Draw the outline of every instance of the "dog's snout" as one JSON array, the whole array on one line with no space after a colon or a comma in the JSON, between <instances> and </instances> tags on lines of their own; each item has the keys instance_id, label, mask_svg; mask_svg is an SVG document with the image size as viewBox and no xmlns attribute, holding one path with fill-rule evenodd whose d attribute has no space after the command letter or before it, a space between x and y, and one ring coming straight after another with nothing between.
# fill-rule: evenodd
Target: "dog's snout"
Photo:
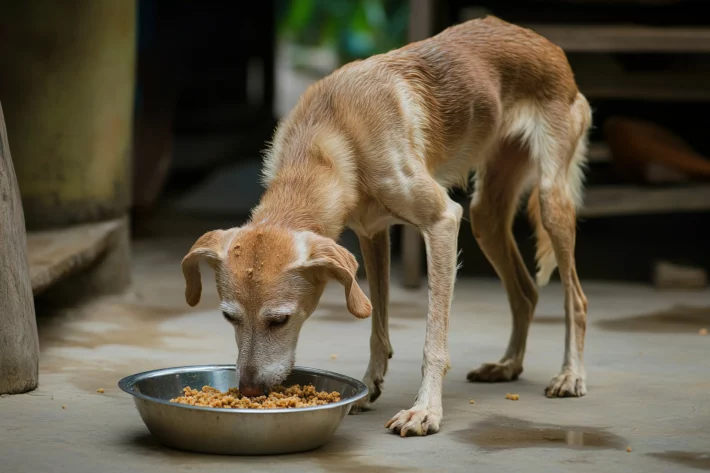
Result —
<instances>
[{"instance_id":1,"label":"dog's snout","mask_svg":"<svg viewBox=\"0 0 710 473\"><path fill-rule=\"evenodd\" d=\"M265 391L263 386L259 386L255 385L242 383L240 382L239 386L239 390L242 395L249 397L254 397L264 395Z\"/></svg>"},{"instance_id":2,"label":"dog's snout","mask_svg":"<svg viewBox=\"0 0 710 473\"><path fill-rule=\"evenodd\" d=\"M242 395L249 397L262 396L265 392L264 386L258 383L256 379L257 371L253 366L247 365L240 370L239 385L239 390Z\"/></svg>"}]
</instances>

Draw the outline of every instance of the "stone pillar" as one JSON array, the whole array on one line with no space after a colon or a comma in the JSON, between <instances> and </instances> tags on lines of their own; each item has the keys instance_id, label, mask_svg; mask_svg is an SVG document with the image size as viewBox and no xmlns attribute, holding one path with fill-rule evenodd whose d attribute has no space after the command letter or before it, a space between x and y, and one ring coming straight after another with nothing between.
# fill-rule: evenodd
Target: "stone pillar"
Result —
<instances>
[{"instance_id":1,"label":"stone pillar","mask_svg":"<svg viewBox=\"0 0 710 473\"><path fill-rule=\"evenodd\" d=\"M134 0L0 0L0 96L5 108L8 131L13 143L16 169L28 230L43 229L123 217L127 212L131 194L130 173L136 42L136 5Z\"/></svg>"}]
</instances>

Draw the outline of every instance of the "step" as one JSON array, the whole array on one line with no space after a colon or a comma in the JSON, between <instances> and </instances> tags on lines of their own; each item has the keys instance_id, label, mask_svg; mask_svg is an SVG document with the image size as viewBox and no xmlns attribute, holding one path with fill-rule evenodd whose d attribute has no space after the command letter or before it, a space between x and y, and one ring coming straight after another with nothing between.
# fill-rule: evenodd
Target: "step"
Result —
<instances>
[{"instance_id":1,"label":"step","mask_svg":"<svg viewBox=\"0 0 710 473\"><path fill-rule=\"evenodd\" d=\"M579 212L580 218L588 218L627 215L642 215L683 212L703 212L710 211L710 184L698 184L661 187L650 187L626 185L595 186L587 189L585 193L584 206Z\"/></svg>"},{"instance_id":2,"label":"step","mask_svg":"<svg viewBox=\"0 0 710 473\"><path fill-rule=\"evenodd\" d=\"M635 25L588 25L566 24L526 24L525 27L530 28L559 46L567 52L606 53L710 53L710 28L704 27L658 27Z\"/></svg>"},{"instance_id":3,"label":"step","mask_svg":"<svg viewBox=\"0 0 710 473\"><path fill-rule=\"evenodd\" d=\"M126 223L123 219L79 225L59 229L27 233L28 256L33 294L37 296L54 284L89 267L96 261L102 257L115 242Z\"/></svg>"}]
</instances>

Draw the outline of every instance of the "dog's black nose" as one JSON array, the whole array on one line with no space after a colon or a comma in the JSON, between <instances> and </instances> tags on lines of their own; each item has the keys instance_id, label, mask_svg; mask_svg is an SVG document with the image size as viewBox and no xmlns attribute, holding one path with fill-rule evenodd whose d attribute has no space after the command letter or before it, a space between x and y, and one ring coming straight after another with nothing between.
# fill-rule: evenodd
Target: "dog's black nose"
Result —
<instances>
[{"instance_id":1,"label":"dog's black nose","mask_svg":"<svg viewBox=\"0 0 710 473\"><path fill-rule=\"evenodd\" d=\"M251 397L255 397L260 396L265 394L265 391L263 387L239 383L239 389L240 393L244 396Z\"/></svg>"}]
</instances>

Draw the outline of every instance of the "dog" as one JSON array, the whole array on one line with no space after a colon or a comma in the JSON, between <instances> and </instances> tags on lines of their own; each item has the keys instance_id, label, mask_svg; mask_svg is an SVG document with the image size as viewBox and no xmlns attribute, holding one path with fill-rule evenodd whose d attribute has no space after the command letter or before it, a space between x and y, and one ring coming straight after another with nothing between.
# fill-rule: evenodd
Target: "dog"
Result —
<instances>
[{"instance_id":1,"label":"dog","mask_svg":"<svg viewBox=\"0 0 710 473\"><path fill-rule=\"evenodd\" d=\"M371 355L364 379L371 395L357 408L364 409L380 395L392 348L388 332L388 292L390 272L389 226L409 223L422 233L427 255L429 295L421 385L413 406L394 415L385 427L403 436L436 434L442 421L442 383L450 364L446 335L457 267L457 239L463 208L447 194L454 187L467 187L471 173L476 174L469 214L474 237L506 288L514 324L508 346L501 360L483 365L467 374L470 381L489 382L516 380L522 371L528 330L538 298L537 288L547 283L556 267L564 287L566 323L565 351L561 371L545 388L547 397L584 396L586 391L583 357L587 303L576 272L574 252L577 208L581 205L586 148L592 118L590 106L577 87L564 51L535 33L491 16L455 25L430 38L381 55L347 64L308 88L292 112L278 126L264 156L263 180L266 190L247 223L239 228L210 231L199 238L182 262L188 304L195 307L201 295L200 262L205 261L214 269L223 315L235 328L238 351L239 388L244 395L258 395L284 380L292 368L301 325L315 309L329 279L343 284L348 312L360 319L372 315ZM511 232L512 220L523 197L528 195L528 212L537 236L537 287L524 266ZM347 226L358 235L370 290L370 301L358 284L356 257L335 241Z\"/></svg>"}]
</instances>

